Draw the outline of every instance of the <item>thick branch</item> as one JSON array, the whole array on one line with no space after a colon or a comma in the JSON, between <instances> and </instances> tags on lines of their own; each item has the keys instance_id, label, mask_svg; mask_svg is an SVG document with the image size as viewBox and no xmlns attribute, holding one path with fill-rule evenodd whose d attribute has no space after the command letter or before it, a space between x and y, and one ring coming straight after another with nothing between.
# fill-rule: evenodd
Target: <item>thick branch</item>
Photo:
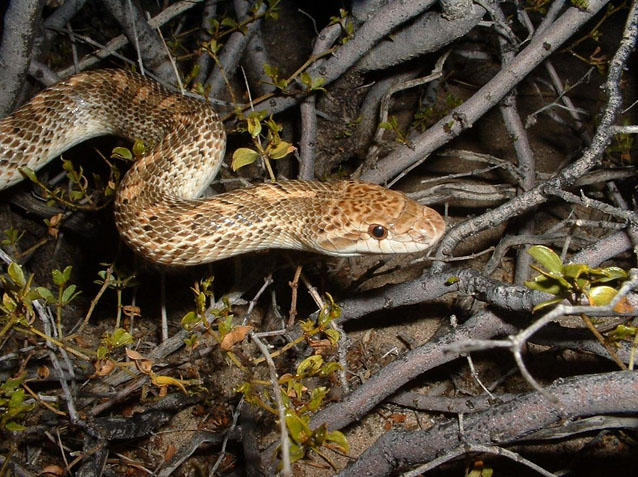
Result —
<instances>
[{"instance_id":1,"label":"thick branch","mask_svg":"<svg viewBox=\"0 0 638 477\"><path fill-rule=\"evenodd\" d=\"M4 117L14 109L25 81L32 54L32 50L38 27L41 21L41 16L44 0L24 0L10 2L4 17L4 25L0 47L0 117Z\"/></svg>"},{"instance_id":2,"label":"thick branch","mask_svg":"<svg viewBox=\"0 0 638 477\"><path fill-rule=\"evenodd\" d=\"M473 96L438 122L427 131L413 140L413 149L401 148L384 158L374 168L363 173L361 179L369 182L382 183L388 181L405 169L424 158L471 126L484 114L497 103L530 72L557 49L600 10L608 2L604 0L592 0L587 11L573 7L567 10L546 32L543 39L536 38L506 67L497 74Z\"/></svg>"},{"instance_id":3,"label":"thick branch","mask_svg":"<svg viewBox=\"0 0 638 477\"><path fill-rule=\"evenodd\" d=\"M473 414L464 419L463 434L459 435L458 421L453 419L442 425L423 431L391 431L382 436L373 446L369 448L353 463L341 472L339 476L388 476L398 469L429 461L465 443L505 444L517 441L532 433L547 427L560 425L562 421L600 414L625 413L634 413L638 406L638 372L616 372L604 374L581 376L558 381L547 389L561 401L559 406L552 405L536 392L531 392L481 413Z\"/></svg>"}]
</instances>

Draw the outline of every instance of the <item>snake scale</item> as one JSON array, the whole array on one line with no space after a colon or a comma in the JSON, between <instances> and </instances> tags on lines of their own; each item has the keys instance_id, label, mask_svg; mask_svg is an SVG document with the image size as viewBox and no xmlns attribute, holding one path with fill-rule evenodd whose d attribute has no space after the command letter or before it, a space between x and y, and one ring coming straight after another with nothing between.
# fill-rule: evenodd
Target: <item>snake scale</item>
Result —
<instances>
[{"instance_id":1,"label":"snake scale","mask_svg":"<svg viewBox=\"0 0 638 477\"><path fill-rule=\"evenodd\" d=\"M77 74L39 93L17 111L0 121L0 191L22 180L21 167L37 170L69 148L92 137L110 135L142 140L151 145L147 154L135 162L124 177L117 192L114 208L116 226L126 243L146 259L167 265L195 265L265 248L283 248L311 251L334 256L353 256L371 253L405 253L423 251L432 246L444 234L445 222L437 212L410 199L401 193L372 184L354 181L321 182L292 180L262 184L209 197L200 197L219 170L224 156L226 138L223 126L213 108L205 102L170 91L144 76L122 70L98 70Z\"/></svg>"}]
</instances>

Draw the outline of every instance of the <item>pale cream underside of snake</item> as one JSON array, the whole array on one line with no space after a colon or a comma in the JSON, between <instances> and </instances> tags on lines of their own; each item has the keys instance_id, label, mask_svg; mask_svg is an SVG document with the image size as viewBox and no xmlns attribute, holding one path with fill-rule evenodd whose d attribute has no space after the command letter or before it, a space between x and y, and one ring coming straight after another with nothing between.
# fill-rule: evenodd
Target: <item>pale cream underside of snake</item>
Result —
<instances>
[{"instance_id":1,"label":"pale cream underside of snake","mask_svg":"<svg viewBox=\"0 0 638 477\"><path fill-rule=\"evenodd\" d=\"M210 262L247 252L270 248L305 250L335 256L353 256L371 253L406 253L423 251L435 244L445 231L445 222L437 212L408 198L404 194L372 184L353 181L320 182L290 180L240 189L210 197L200 197L219 170L224 157L226 139L223 126L213 108L206 102L169 91L146 77L121 70L98 70L75 75L41 92L14 113L0 121L0 191L24 179L19 170L26 167L36 171L69 148L92 137L111 134L153 145L148 154L135 162L123 179L116 196L114 209L117 228L128 245L148 260L170 265L193 265Z\"/></svg>"}]
</instances>

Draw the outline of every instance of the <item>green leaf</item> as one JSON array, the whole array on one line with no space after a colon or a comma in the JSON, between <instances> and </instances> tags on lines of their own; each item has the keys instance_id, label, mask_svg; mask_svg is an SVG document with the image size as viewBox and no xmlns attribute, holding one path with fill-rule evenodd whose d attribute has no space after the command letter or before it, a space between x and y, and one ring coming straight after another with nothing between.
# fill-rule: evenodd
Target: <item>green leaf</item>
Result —
<instances>
[{"instance_id":1,"label":"green leaf","mask_svg":"<svg viewBox=\"0 0 638 477\"><path fill-rule=\"evenodd\" d=\"M22 175L23 175L32 182L37 183L39 182L36 175L35 171L27 167L24 167L19 169Z\"/></svg>"},{"instance_id":2,"label":"green leaf","mask_svg":"<svg viewBox=\"0 0 638 477\"><path fill-rule=\"evenodd\" d=\"M113 149L111 154L111 158L116 159L121 159L131 161L133 160L133 155L131 151L127 148L121 147L117 147Z\"/></svg>"},{"instance_id":3,"label":"green leaf","mask_svg":"<svg viewBox=\"0 0 638 477\"><path fill-rule=\"evenodd\" d=\"M285 419L290 435L294 441L300 444L306 443L312 434L312 433L305 419L300 417L291 409L285 409Z\"/></svg>"},{"instance_id":4,"label":"green leaf","mask_svg":"<svg viewBox=\"0 0 638 477\"><path fill-rule=\"evenodd\" d=\"M525 286L531 289L547 293L554 295L560 295L564 290L564 288L559 281L544 275L540 275L529 281L524 282Z\"/></svg>"},{"instance_id":5,"label":"green leaf","mask_svg":"<svg viewBox=\"0 0 638 477\"><path fill-rule=\"evenodd\" d=\"M246 119L247 123L247 127L248 131L253 138L257 137L261 132L262 131L262 127L260 119L258 117L250 116Z\"/></svg>"},{"instance_id":6,"label":"green leaf","mask_svg":"<svg viewBox=\"0 0 638 477\"><path fill-rule=\"evenodd\" d=\"M550 306L552 306L561 302L564 300L564 297L556 297L558 298L551 299L538 304L532 309L533 313Z\"/></svg>"},{"instance_id":7,"label":"green leaf","mask_svg":"<svg viewBox=\"0 0 638 477\"><path fill-rule=\"evenodd\" d=\"M2 299L2 305L4 309L5 310L10 312L14 311L17 307L17 303L16 302L8 293L4 293Z\"/></svg>"},{"instance_id":8,"label":"green leaf","mask_svg":"<svg viewBox=\"0 0 638 477\"><path fill-rule=\"evenodd\" d=\"M25 392L23 389L19 388L14 391L11 395L9 402L9 408L17 408L21 407L25 397Z\"/></svg>"},{"instance_id":9,"label":"green leaf","mask_svg":"<svg viewBox=\"0 0 638 477\"><path fill-rule=\"evenodd\" d=\"M0 386L0 390L5 394L9 395L9 394L14 392L21 384L23 382L27 375L26 371L17 377L13 378L9 378Z\"/></svg>"},{"instance_id":10,"label":"green leaf","mask_svg":"<svg viewBox=\"0 0 638 477\"><path fill-rule=\"evenodd\" d=\"M117 328L113 333L110 338L110 342L113 347L120 347L129 344L133 342L133 337L125 329L121 328Z\"/></svg>"},{"instance_id":11,"label":"green leaf","mask_svg":"<svg viewBox=\"0 0 638 477\"><path fill-rule=\"evenodd\" d=\"M67 287L64 291L62 295L62 304L65 305L71 302L80 292L75 292L77 287L75 286L77 285L72 284Z\"/></svg>"},{"instance_id":12,"label":"green leaf","mask_svg":"<svg viewBox=\"0 0 638 477\"><path fill-rule=\"evenodd\" d=\"M333 329L328 329L324 331L324 333L328 338L333 346L336 346L340 338L340 334L337 330Z\"/></svg>"},{"instance_id":13,"label":"green leaf","mask_svg":"<svg viewBox=\"0 0 638 477\"><path fill-rule=\"evenodd\" d=\"M24 273L20 265L15 262L10 262L8 269L8 274L12 282L16 285L21 288L25 286L26 284Z\"/></svg>"},{"instance_id":14,"label":"green leaf","mask_svg":"<svg viewBox=\"0 0 638 477\"><path fill-rule=\"evenodd\" d=\"M305 71L300 74L300 78L301 82L305 85L310 89L310 88L312 84L312 77Z\"/></svg>"},{"instance_id":15,"label":"green leaf","mask_svg":"<svg viewBox=\"0 0 638 477\"><path fill-rule=\"evenodd\" d=\"M618 292L617 290L609 286L603 285L602 286L592 287L587 293L588 298L591 305L599 306L603 306L607 305L611 302Z\"/></svg>"},{"instance_id":16,"label":"green leaf","mask_svg":"<svg viewBox=\"0 0 638 477\"><path fill-rule=\"evenodd\" d=\"M311 399L307 406L310 411L316 411L321 405L325 397L328 393L328 388L323 386L318 386L312 390Z\"/></svg>"},{"instance_id":17,"label":"green leaf","mask_svg":"<svg viewBox=\"0 0 638 477\"><path fill-rule=\"evenodd\" d=\"M259 153L251 149L247 148L238 148L233 154L231 166L234 172L247 165L254 163L260 157Z\"/></svg>"},{"instance_id":18,"label":"green leaf","mask_svg":"<svg viewBox=\"0 0 638 477\"><path fill-rule=\"evenodd\" d=\"M181 325L185 330L189 331L191 330L201 321L198 315L194 311L190 311L192 312L189 312L183 317L181 321Z\"/></svg>"},{"instance_id":19,"label":"green leaf","mask_svg":"<svg viewBox=\"0 0 638 477\"><path fill-rule=\"evenodd\" d=\"M305 451L303 447L293 442L291 442L289 446L290 464L294 463L299 460L304 458L305 456Z\"/></svg>"},{"instance_id":20,"label":"green leaf","mask_svg":"<svg viewBox=\"0 0 638 477\"><path fill-rule=\"evenodd\" d=\"M23 431L27 429L28 428L23 425L19 424L13 421L10 421L6 423L5 427L8 431L15 432L19 432Z\"/></svg>"},{"instance_id":21,"label":"green leaf","mask_svg":"<svg viewBox=\"0 0 638 477\"><path fill-rule=\"evenodd\" d=\"M589 271L590 267L585 264L567 264L562 267L562 272L565 277L573 279L577 279L584 273Z\"/></svg>"},{"instance_id":22,"label":"green leaf","mask_svg":"<svg viewBox=\"0 0 638 477\"><path fill-rule=\"evenodd\" d=\"M54 284L60 287L60 286L64 286L64 285L66 281L64 274L60 270L56 269L52 270L52 276Z\"/></svg>"},{"instance_id":23,"label":"green leaf","mask_svg":"<svg viewBox=\"0 0 638 477\"><path fill-rule=\"evenodd\" d=\"M132 147L132 152L135 157L135 158L139 158L147 154L147 148L145 142L139 139L136 139Z\"/></svg>"},{"instance_id":24,"label":"green leaf","mask_svg":"<svg viewBox=\"0 0 638 477\"><path fill-rule=\"evenodd\" d=\"M317 428L313 431L312 440L314 446L319 447L323 445L326 439L327 431L327 425L324 423Z\"/></svg>"},{"instance_id":25,"label":"green leaf","mask_svg":"<svg viewBox=\"0 0 638 477\"><path fill-rule=\"evenodd\" d=\"M555 273L561 273L563 266L563 264L559 256L551 249L545 246L537 245L529 248L526 252L542 265L544 266L547 271Z\"/></svg>"},{"instance_id":26,"label":"green leaf","mask_svg":"<svg viewBox=\"0 0 638 477\"><path fill-rule=\"evenodd\" d=\"M96 355L97 359L100 360L104 359L107 355L108 357L109 352L108 348L102 345L101 345L97 348Z\"/></svg>"},{"instance_id":27,"label":"green leaf","mask_svg":"<svg viewBox=\"0 0 638 477\"><path fill-rule=\"evenodd\" d=\"M36 290L40 297L44 299L47 303L47 304L51 304L56 303L57 299L56 298L50 290L44 287L37 287Z\"/></svg>"},{"instance_id":28,"label":"green leaf","mask_svg":"<svg viewBox=\"0 0 638 477\"><path fill-rule=\"evenodd\" d=\"M594 280L595 282L599 283L603 283L615 280L623 280L627 279L628 275L626 271L621 268L617 267L607 267L599 270L603 276Z\"/></svg>"},{"instance_id":29,"label":"green leaf","mask_svg":"<svg viewBox=\"0 0 638 477\"><path fill-rule=\"evenodd\" d=\"M307 358L300 363L297 368L296 373L299 376L312 376L318 372L323 364L324 361L322 355L314 355Z\"/></svg>"},{"instance_id":30,"label":"green leaf","mask_svg":"<svg viewBox=\"0 0 638 477\"><path fill-rule=\"evenodd\" d=\"M335 372L341 369L341 365L337 362L332 361L327 363L322 367L320 373L318 374L322 377L327 377L334 373Z\"/></svg>"},{"instance_id":31,"label":"green leaf","mask_svg":"<svg viewBox=\"0 0 638 477\"><path fill-rule=\"evenodd\" d=\"M276 160L286 157L289 154L297 150L296 148L289 143L284 141L280 141L277 145L271 148L268 148L268 154L271 159Z\"/></svg>"},{"instance_id":32,"label":"green leaf","mask_svg":"<svg viewBox=\"0 0 638 477\"><path fill-rule=\"evenodd\" d=\"M348 453L350 449L346 438L344 434L339 431L329 431L326 436L326 441L331 442L339 447L339 450L344 453Z\"/></svg>"}]
</instances>

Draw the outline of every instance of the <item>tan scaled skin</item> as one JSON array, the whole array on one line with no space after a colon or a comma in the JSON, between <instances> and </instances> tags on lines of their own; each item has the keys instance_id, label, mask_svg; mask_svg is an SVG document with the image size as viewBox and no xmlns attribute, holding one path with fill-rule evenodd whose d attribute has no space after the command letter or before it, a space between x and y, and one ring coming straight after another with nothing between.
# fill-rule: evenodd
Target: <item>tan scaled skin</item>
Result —
<instances>
[{"instance_id":1,"label":"tan scaled skin","mask_svg":"<svg viewBox=\"0 0 638 477\"><path fill-rule=\"evenodd\" d=\"M241 189L211 197L201 198L201 194L217 173L223 160L226 140L223 126L211 106L203 101L171 92L146 77L121 70L99 70L75 75L40 93L16 112L0 121L0 191L22 180L19 169L25 167L36 170L73 145L95 136L113 134L132 139L140 139L151 145L148 153L133 165L122 181L115 200L115 219L117 228L128 245L148 260L169 265L197 265L260 249L281 248L304 250L335 256L349 256L373 253L406 253L428 250L445 232L445 223L437 212L414 201L402 194L376 185L353 181L318 182L314 181L285 181Z\"/></svg>"}]
</instances>

